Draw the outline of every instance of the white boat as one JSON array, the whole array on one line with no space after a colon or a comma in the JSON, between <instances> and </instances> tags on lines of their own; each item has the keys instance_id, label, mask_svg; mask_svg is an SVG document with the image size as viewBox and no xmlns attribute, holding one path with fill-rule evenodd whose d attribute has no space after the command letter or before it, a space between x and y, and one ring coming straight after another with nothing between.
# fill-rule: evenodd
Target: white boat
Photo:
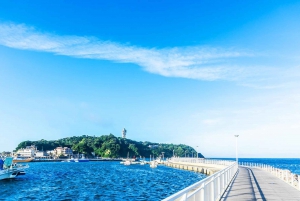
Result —
<instances>
[{"instance_id":1,"label":"white boat","mask_svg":"<svg viewBox=\"0 0 300 201\"><path fill-rule=\"evenodd\" d=\"M8 157L3 161L4 160L0 159L0 180L7 179L15 178L16 177L20 175L24 175L25 174L24 169L29 168L29 166L27 165L21 165L13 163L13 159L12 157Z\"/></svg>"},{"instance_id":2,"label":"white boat","mask_svg":"<svg viewBox=\"0 0 300 201\"><path fill-rule=\"evenodd\" d=\"M62 162L75 162L75 159L69 159L61 161Z\"/></svg>"},{"instance_id":3,"label":"white boat","mask_svg":"<svg viewBox=\"0 0 300 201\"><path fill-rule=\"evenodd\" d=\"M125 160L123 164L126 165L131 165L131 161L130 160L126 160L126 162Z\"/></svg>"},{"instance_id":4,"label":"white boat","mask_svg":"<svg viewBox=\"0 0 300 201\"><path fill-rule=\"evenodd\" d=\"M150 167L153 168L157 168L157 164L159 164L155 161L151 161L150 163Z\"/></svg>"},{"instance_id":5,"label":"white boat","mask_svg":"<svg viewBox=\"0 0 300 201\"><path fill-rule=\"evenodd\" d=\"M157 168L157 163L158 165L157 161L154 160L154 155L153 158L152 162L151 160L151 154L150 156L150 163L149 163L151 168Z\"/></svg>"},{"instance_id":6,"label":"white boat","mask_svg":"<svg viewBox=\"0 0 300 201\"><path fill-rule=\"evenodd\" d=\"M83 156L83 157L79 159L78 157L78 159L74 159L74 163L75 162L89 162L89 159L88 159ZM72 162L73 162L73 161L69 161Z\"/></svg>"},{"instance_id":7,"label":"white boat","mask_svg":"<svg viewBox=\"0 0 300 201\"><path fill-rule=\"evenodd\" d=\"M84 159L80 158L82 159L75 159L74 162L89 162L89 159Z\"/></svg>"},{"instance_id":8,"label":"white boat","mask_svg":"<svg viewBox=\"0 0 300 201\"><path fill-rule=\"evenodd\" d=\"M120 162L120 164L127 165L135 165L140 164L140 161L133 161L129 159L130 160L124 160Z\"/></svg>"},{"instance_id":9,"label":"white boat","mask_svg":"<svg viewBox=\"0 0 300 201\"><path fill-rule=\"evenodd\" d=\"M75 159L73 158L69 159L68 158L66 162L75 162Z\"/></svg>"},{"instance_id":10,"label":"white boat","mask_svg":"<svg viewBox=\"0 0 300 201\"><path fill-rule=\"evenodd\" d=\"M134 159L130 159L129 157L129 153L128 151L127 158L128 159L122 159L122 162L121 163L128 166L129 165L130 165L136 160Z\"/></svg>"},{"instance_id":11,"label":"white boat","mask_svg":"<svg viewBox=\"0 0 300 201\"><path fill-rule=\"evenodd\" d=\"M143 160L140 160L140 165L145 165L146 163L145 156Z\"/></svg>"},{"instance_id":12,"label":"white boat","mask_svg":"<svg viewBox=\"0 0 300 201\"><path fill-rule=\"evenodd\" d=\"M70 156L70 158L65 161L67 162L75 162L75 159L74 158Z\"/></svg>"}]
</instances>

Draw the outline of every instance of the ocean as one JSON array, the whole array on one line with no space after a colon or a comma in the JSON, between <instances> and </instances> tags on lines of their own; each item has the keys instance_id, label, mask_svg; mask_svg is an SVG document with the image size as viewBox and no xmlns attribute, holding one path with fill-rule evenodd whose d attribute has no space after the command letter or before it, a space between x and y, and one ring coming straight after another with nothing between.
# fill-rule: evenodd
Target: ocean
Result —
<instances>
[{"instance_id":1,"label":"ocean","mask_svg":"<svg viewBox=\"0 0 300 201\"><path fill-rule=\"evenodd\" d=\"M300 175L300 158L239 158L239 163L245 162L250 163L256 163L269 165L277 168L290 170L292 173ZM233 158L214 158L212 159L227 160L231 160L235 161L237 159Z\"/></svg>"},{"instance_id":2,"label":"ocean","mask_svg":"<svg viewBox=\"0 0 300 201\"><path fill-rule=\"evenodd\" d=\"M154 201L163 199L206 177L206 175L185 170L181 170L168 167L161 165L153 169L146 165L134 165L126 166L119 163L121 162L95 162L79 163L45 162L36 162L34 163L28 163L31 167L26 171L26 175L20 176L14 179L0 181L0 200L20 200L24 201L29 200L111 200L145 200Z\"/></svg>"},{"instance_id":3,"label":"ocean","mask_svg":"<svg viewBox=\"0 0 300 201\"><path fill-rule=\"evenodd\" d=\"M20 176L15 179L0 181L0 200L56 200L138 200L156 201L167 197L190 185L207 177L206 175L185 170L176 169L160 165L154 169L150 168L149 165L135 165L125 166L117 162L99 162L77 163L45 162L39 162L35 163L29 163L30 167L26 172L26 175ZM300 174L300 159L289 158L239 158L240 162L258 163L270 165L282 169L287 169L296 174ZM226 158L221 160L236 160Z\"/></svg>"}]
</instances>

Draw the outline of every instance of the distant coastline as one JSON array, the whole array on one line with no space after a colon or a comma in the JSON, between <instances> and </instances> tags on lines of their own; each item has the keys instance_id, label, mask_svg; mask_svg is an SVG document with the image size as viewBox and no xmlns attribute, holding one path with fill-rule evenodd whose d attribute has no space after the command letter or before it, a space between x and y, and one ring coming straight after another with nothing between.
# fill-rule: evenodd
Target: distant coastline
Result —
<instances>
[{"instance_id":1,"label":"distant coastline","mask_svg":"<svg viewBox=\"0 0 300 201\"><path fill-rule=\"evenodd\" d=\"M117 137L112 134L107 135L98 136L90 136L86 135L69 137L56 140L50 140L48 141L43 139L36 141L23 141L18 145L13 153L14 157L25 158L33 158L37 161L48 161L49 159L53 159L59 161L65 160L69 158L77 158L86 157L90 159L100 159L103 161L110 159L130 158L153 157L165 159L172 157L192 157L205 158L202 154L190 146L182 144L172 144L136 141L122 137Z\"/></svg>"}]
</instances>

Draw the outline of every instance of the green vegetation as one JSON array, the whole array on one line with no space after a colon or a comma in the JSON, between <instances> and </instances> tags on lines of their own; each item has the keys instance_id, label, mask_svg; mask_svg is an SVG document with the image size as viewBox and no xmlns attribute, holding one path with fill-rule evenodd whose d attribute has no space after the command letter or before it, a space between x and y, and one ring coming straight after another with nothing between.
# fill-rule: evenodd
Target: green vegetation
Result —
<instances>
[{"instance_id":1,"label":"green vegetation","mask_svg":"<svg viewBox=\"0 0 300 201\"><path fill-rule=\"evenodd\" d=\"M175 155L181 157L194 155L196 158L196 151L192 147L185 145L181 144L177 145L171 144L164 144L148 142L139 142L128 139L124 139L119 137L116 137L112 134L108 135L103 135L99 137L82 135L84 136L62 138L64 139L54 140L48 141L43 139L38 141L24 141L19 144L16 149L25 148L26 146L35 145L38 150L52 150L58 147L69 147L74 151L79 153L83 153L89 156L93 156L93 152L96 156L114 158L123 157L127 157L128 152L130 157L138 156L147 157L151 155L157 157L161 155L164 151L164 157L173 157L173 149ZM200 158L204 156L200 153L198 153Z\"/></svg>"}]
</instances>

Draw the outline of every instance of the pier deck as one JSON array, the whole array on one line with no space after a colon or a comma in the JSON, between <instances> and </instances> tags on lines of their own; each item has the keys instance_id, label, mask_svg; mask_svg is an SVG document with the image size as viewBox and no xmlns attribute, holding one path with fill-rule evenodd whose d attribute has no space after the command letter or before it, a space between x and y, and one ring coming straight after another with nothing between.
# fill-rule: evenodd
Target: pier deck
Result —
<instances>
[{"instance_id":1,"label":"pier deck","mask_svg":"<svg viewBox=\"0 0 300 201\"><path fill-rule=\"evenodd\" d=\"M228 166L223 165L213 164L195 163L181 162L168 162L164 164L171 167L178 168L182 169L195 171L197 172L201 172L208 175L211 175L227 167Z\"/></svg>"},{"instance_id":2,"label":"pier deck","mask_svg":"<svg viewBox=\"0 0 300 201\"><path fill-rule=\"evenodd\" d=\"M251 168L239 166L239 171L233 181L228 188L221 199L223 201L250 201L255 200L268 201L270 200L275 201L300 201L300 191L292 187L288 184L270 173L265 171L258 168Z\"/></svg>"}]
</instances>

